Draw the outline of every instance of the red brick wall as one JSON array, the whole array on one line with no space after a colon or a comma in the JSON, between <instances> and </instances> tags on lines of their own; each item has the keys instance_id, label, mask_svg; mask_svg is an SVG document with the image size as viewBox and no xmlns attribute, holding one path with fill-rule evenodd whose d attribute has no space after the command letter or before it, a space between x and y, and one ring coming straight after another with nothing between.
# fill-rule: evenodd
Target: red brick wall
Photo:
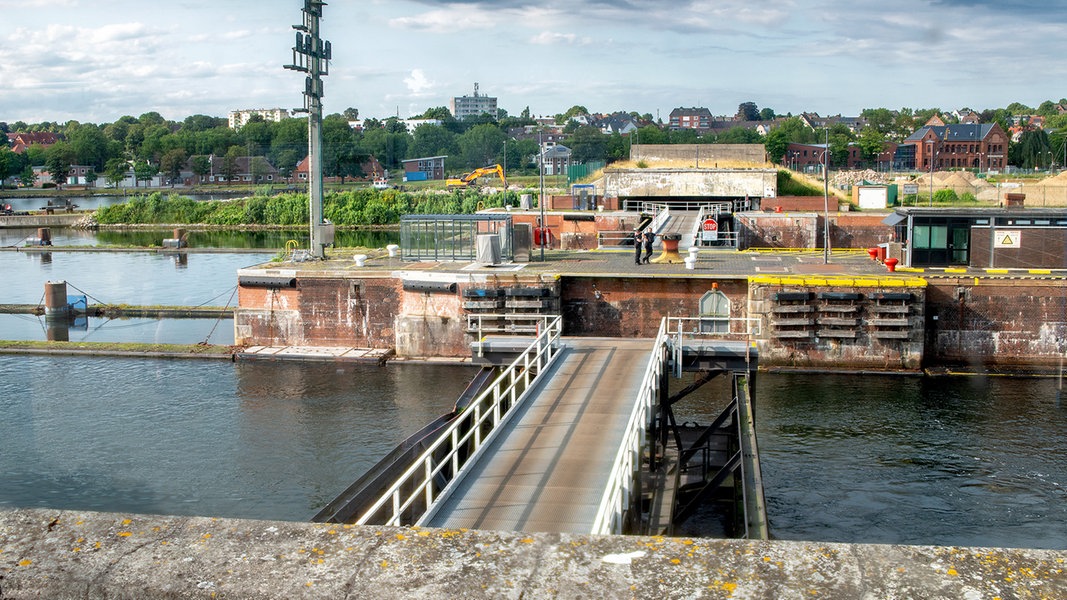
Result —
<instances>
[{"instance_id":1,"label":"red brick wall","mask_svg":"<svg viewBox=\"0 0 1067 600\"><path fill-rule=\"evenodd\" d=\"M1067 337L1067 290L1062 281L1013 279L930 279L927 290L926 364L956 364L977 367L998 365L1009 366L1043 365L1056 367L1064 352L1064 341Z\"/></svg>"},{"instance_id":2,"label":"red brick wall","mask_svg":"<svg viewBox=\"0 0 1067 600\"><path fill-rule=\"evenodd\" d=\"M666 316L697 317L701 295L712 290L713 280L692 278L680 279L638 278L562 277L561 282L561 311L564 321L564 335L603 337L640 337L651 338L656 335L662 318ZM747 282L743 280L717 281L719 287L731 300L732 314L737 317L746 317Z\"/></svg>"}]
</instances>

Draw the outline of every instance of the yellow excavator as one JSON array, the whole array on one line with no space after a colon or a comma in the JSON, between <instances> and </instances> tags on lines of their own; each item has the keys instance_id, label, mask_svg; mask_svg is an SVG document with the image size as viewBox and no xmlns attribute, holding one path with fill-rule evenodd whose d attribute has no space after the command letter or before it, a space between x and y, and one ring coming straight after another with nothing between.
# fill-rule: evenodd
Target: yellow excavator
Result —
<instances>
[{"instance_id":1,"label":"yellow excavator","mask_svg":"<svg viewBox=\"0 0 1067 600\"><path fill-rule=\"evenodd\" d=\"M458 178L450 178L446 180L446 187L450 189L455 188L464 188L469 187L475 183L480 177L496 174L501 180L503 187L507 187L505 175L502 166L497 164L491 166L480 168L465 174Z\"/></svg>"}]
</instances>

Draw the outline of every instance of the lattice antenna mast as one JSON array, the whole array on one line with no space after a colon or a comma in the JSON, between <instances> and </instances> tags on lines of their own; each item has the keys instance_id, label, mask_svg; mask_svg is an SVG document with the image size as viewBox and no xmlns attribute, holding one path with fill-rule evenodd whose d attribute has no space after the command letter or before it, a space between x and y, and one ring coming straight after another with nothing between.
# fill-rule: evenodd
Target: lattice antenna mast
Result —
<instances>
[{"instance_id":1,"label":"lattice antenna mast","mask_svg":"<svg viewBox=\"0 0 1067 600\"><path fill-rule=\"evenodd\" d=\"M324 93L322 77L329 74L329 62L332 57L331 42L320 39L319 28L322 10L326 3L319 0L304 0L303 24L291 26L296 30L296 41L293 49L293 63L284 68L306 73L303 109L294 109L294 112L308 112L308 163L310 218L310 253L314 258L325 259L325 246L333 243L332 224L326 223L323 218L322 129L322 100Z\"/></svg>"}]
</instances>

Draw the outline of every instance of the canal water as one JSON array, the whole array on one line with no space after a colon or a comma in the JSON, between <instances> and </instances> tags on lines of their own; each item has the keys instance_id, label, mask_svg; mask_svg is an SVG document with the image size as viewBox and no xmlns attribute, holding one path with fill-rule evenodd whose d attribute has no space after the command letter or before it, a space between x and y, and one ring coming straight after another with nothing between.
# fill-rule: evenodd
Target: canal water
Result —
<instances>
[{"instance_id":1,"label":"canal water","mask_svg":"<svg viewBox=\"0 0 1067 600\"><path fill-rule=\"evenodd\" d=\"M306 520L405 437L449 409L474 372L471 368L402 364L378 366L245 361L236 362L0 355L0 505ZM1057 380L1022 378L788 375L760 373L756 383L756 420L772 535L780 539L853 542L1067 548L1067 407L1057 397ZM46 280L65 280L97 303L232 306L237 269L270 260L272 252L171 255L152 253L60 252L48 253L0 252L0 303L40 303ZM232 337L231 320L120 320L104 323L91 320L69 332L71 340L193 342L223 329ZM679 404L680 419L708 423L718 414L723 396L711 387ZM0 339L14 339L46 333L40 319L23 315L2 315Z\"/></svg>"},{"instance_id":2,"label":"canal water","mask_svg":"<svg viewBox=\"0 0 1067 600\"><path fill-rule=\"evenodd\" d=\"M468 367L395 364L384 367L304 363L187 361L65 357L0 356L0 505L298 520L306 520L406 436L449 409L474 372ZM1045 379L955 377L935 378L758 374L757 381L757 426L772 535L780 539L820 541L1054 548L1067 549L1067 409L1056 403L1056 381ZM719 398L710 397L680 406L681 417L706 423L718 410Z\"/></svg>"},{"instance_id":3,"label":"canal water","mask_svg":"<svg viewBox=\"0 0 1067 600\"><path fill-rule=\"evenodd\" d=\"M218 361L24 356L0 355L0 507L27 507L294 520L306 520L412 432L449 411L475 370L469 367L414 365L368 366L255 361L226 362Z\"/></svg>"}]
</instances>

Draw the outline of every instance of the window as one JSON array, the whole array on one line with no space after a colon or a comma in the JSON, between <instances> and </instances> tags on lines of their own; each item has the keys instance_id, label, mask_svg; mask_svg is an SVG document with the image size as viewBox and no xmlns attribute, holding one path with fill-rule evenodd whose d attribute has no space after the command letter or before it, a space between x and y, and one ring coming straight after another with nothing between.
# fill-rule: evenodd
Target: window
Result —
<instances>
[{"instance_id":1,"label":"window","mask_svg":"<svg viewBox=\"0 0 1067 600\"><path fill-rule=\"evenodd\" d=\"M942 249L947 248L947 226L941 225L928 226L926 225L917 225L913 227L913 248L920 249Z\"/></svg>"}]
</instances>

